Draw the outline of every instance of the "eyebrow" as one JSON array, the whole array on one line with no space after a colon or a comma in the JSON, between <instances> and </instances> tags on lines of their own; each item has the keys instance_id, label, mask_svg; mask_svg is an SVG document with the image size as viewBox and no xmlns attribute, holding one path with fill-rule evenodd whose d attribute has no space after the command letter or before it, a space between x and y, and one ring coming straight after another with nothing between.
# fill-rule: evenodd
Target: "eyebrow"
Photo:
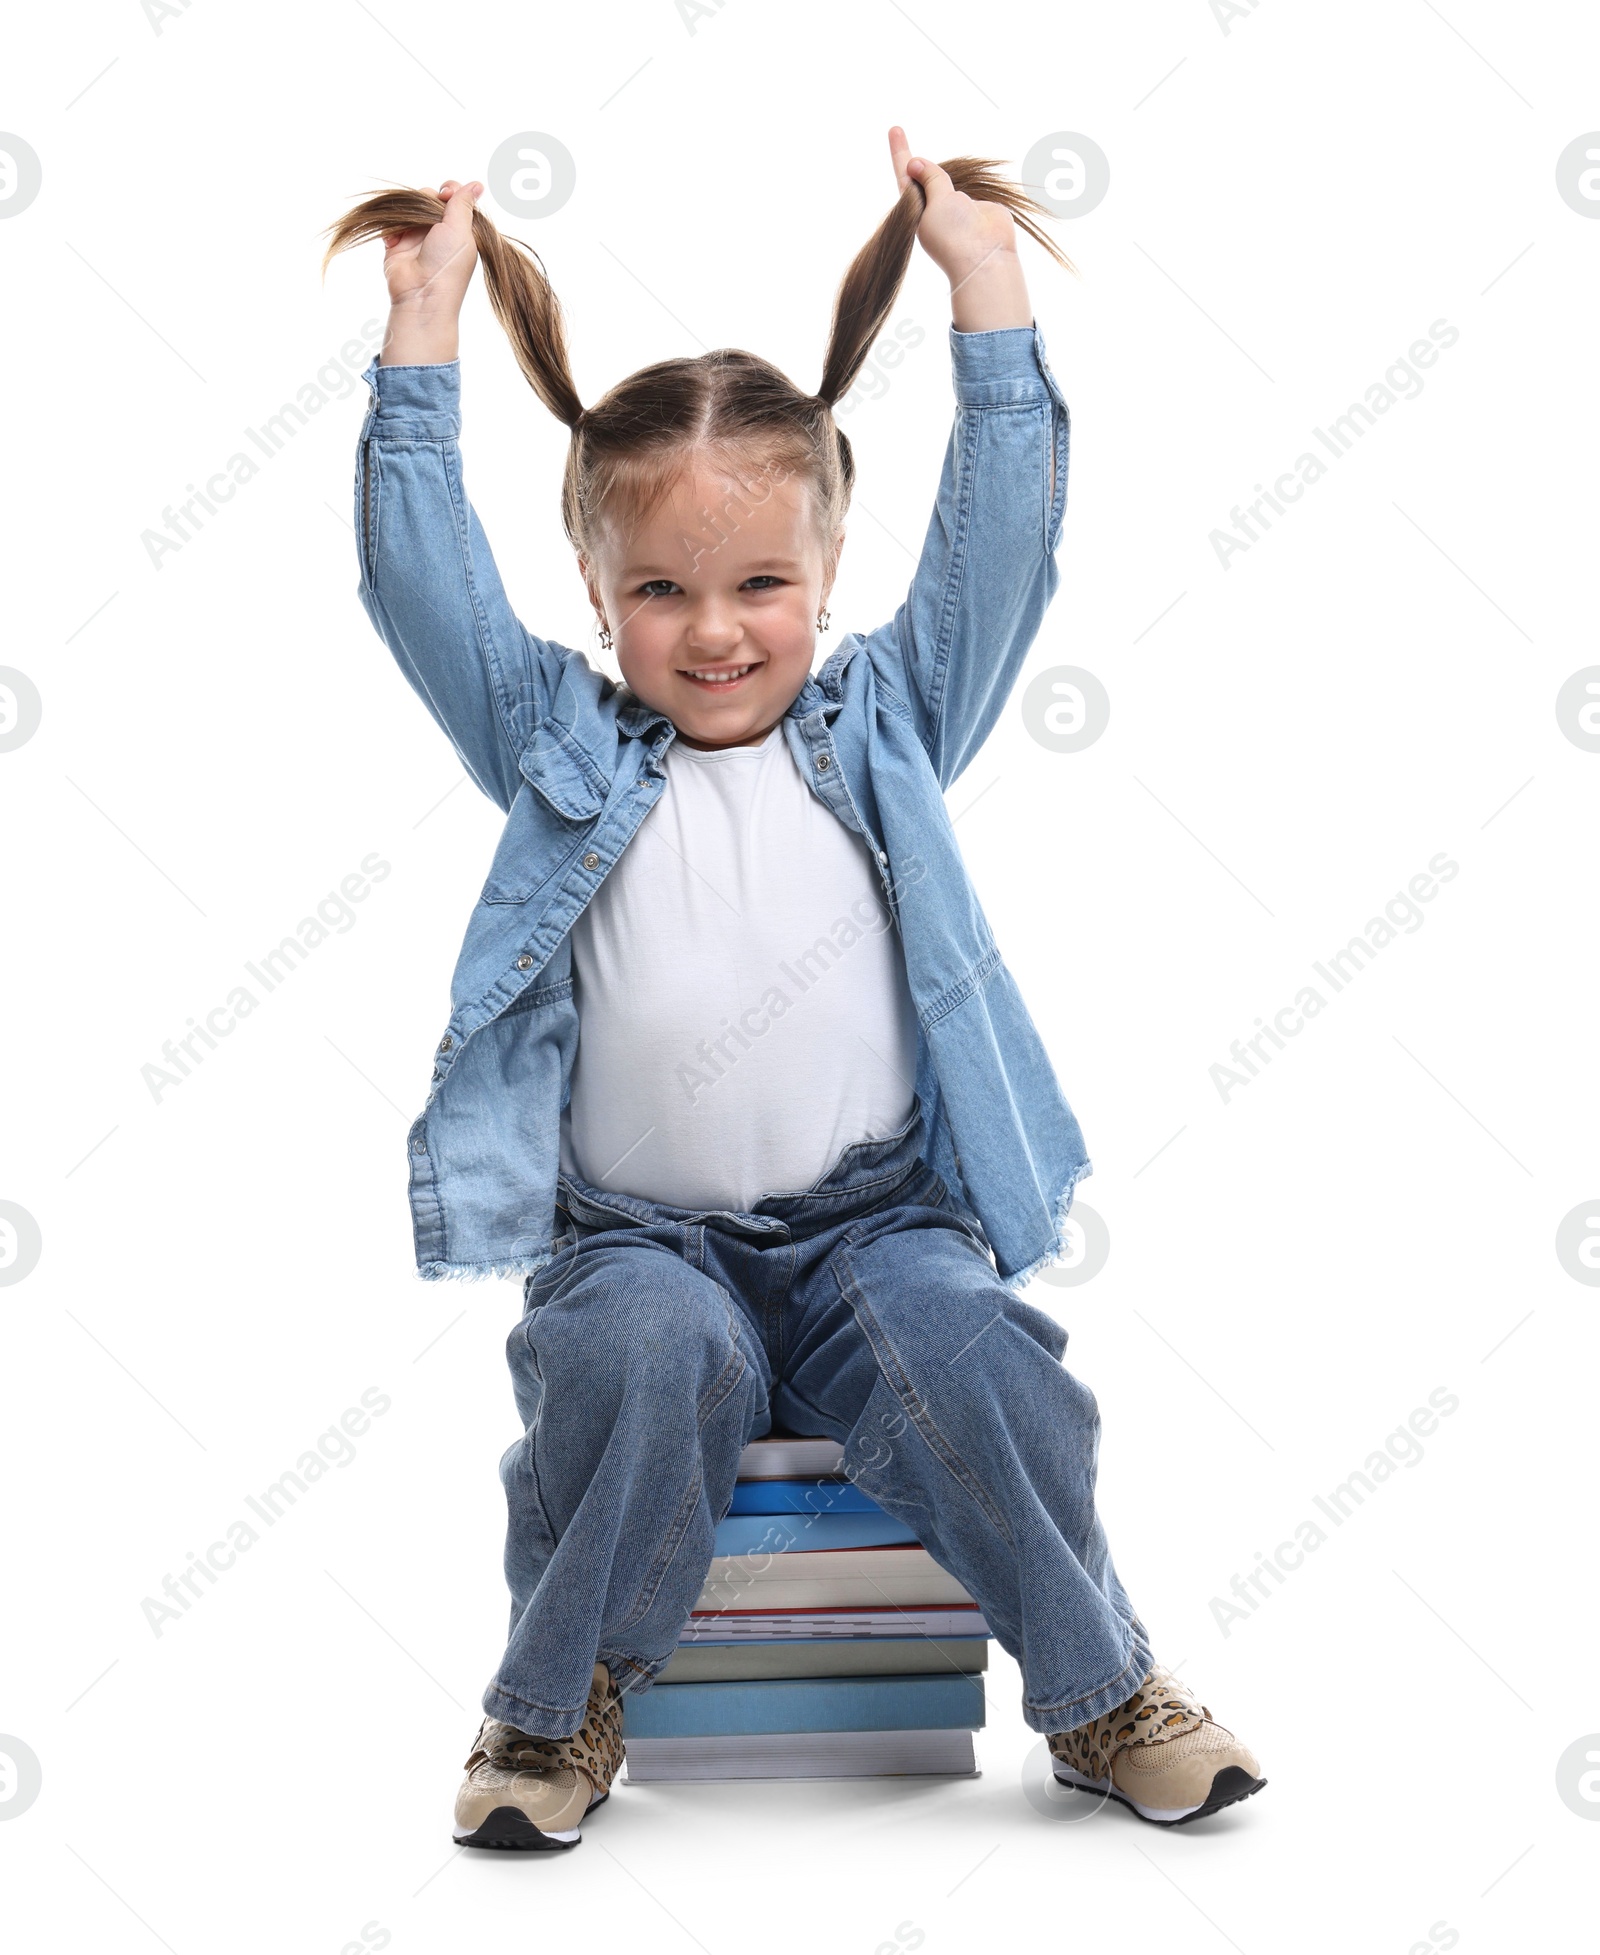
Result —
<instances>
[{"instance_id":1,"label":"eyebrow","mask_svg":"<svg viewBox=\"0 0 1600 1955\"><path fill-rule=\"evenodd\" d=\"M648 559L639 563L627 565L622 573L623 582L639 577L662 577L672 581L679 581L684 572L659 566ZM765 557L758 560L743 572L745 576L755 575L774 570L798 570L804 567L799 560L787 557ZM713 555L714 551L706 551L708 557Z\"/></svg>"}]
</instances>

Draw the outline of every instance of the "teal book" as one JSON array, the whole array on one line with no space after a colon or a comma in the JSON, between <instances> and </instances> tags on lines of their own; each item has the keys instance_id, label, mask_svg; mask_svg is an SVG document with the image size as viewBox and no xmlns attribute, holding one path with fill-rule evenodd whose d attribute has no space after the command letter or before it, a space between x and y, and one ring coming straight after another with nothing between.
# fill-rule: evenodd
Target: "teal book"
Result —
<instances>
[{"instance_id":1,"label":"teal book","mask_svg":"<svg viewBox=\"0 0 1600 1955\"><path fill-rule=\"evenodd\" d=\"M737 1482L729 1509L730 1514L769 1514L794 1511L808 1513L868 1512L881 1513L882 1509L870 1497L847 1479L792 1479L788 1480L753 1480Z\"/></svg>"},{"instance_id":2,"label":"teal book","mask_svg":"<svg viewBox=\"0 0 1600 1955\"><path fill-rule=\"evenodd\" d=\"M654 1685L643 1693L623 1693L623 1737L627 1739L762 1733L982 1728L985 1723L984 1680L982 1674L956 1674L704 1682Z\"/></svg>"},{"instance_id":3,"label":"teal book","mask_svg":"<svg viewBox=\"0 0 1600 1955\"><path fill-rule=\"evenodd\" d=\"M879 1510L874 1512L731 1514L715 1525L714 1555L756 1555L916 1544L918 1538L912 1529Z\"/></svg>"}]
</instances>

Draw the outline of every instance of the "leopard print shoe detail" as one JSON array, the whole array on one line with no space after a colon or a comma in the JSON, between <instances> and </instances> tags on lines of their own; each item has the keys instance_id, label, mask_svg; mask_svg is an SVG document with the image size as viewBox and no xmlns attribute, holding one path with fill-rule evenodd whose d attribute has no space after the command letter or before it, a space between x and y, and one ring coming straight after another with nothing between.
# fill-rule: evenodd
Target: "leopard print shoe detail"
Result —
<instances>
[{"instance_id":1,"label":"leopard print shoe detail","mask_svg":"<svg viewBox=\"0 0 1600 1955\"><path fill-rule=\"evenodd\" d=\"M1098 1782L1107 1779L1116 1753L1133 1742L1166 1742L1206 1721L1211 1715L1191 1689L1159 1665L1127 1702L1087 1724L1050 1736L1051 1755L1072 1764L1080 1773Z\"/></svg>"},{"instance_id":2,"label":"leopard print shoe detail","mask_svg":"<svg viewBox=\"0 0 1600 1955\"><path fill-rule=\"evenodd\" d=\"M1192 1689L1163 1666L1155 1666L1127 1702L1085 1725L1047 1736L1056 1781L1113 1798L1146 1820L1171 1825L1198 1819L1249 1796L1266 1784L1254 1755L1217 1722Z\"/></svg>"},{"instance_id":3,"label":"leopard print shoe detail","mask_svg":"<svg viewBox=\"0 0 1600 1955\"><path fill-rule=\"evenodd\" d=\"M562 1738L534 1736L490 1717L483 1720L466 1764L466 1777L457 1796L453 1837L460 1845L517 1850L561 1849L579 1844L581 1818L604 1800L624 1760L623 1709L619 1691L605 1663L596 1663L585 1719L573 1736Z\"/></svg>"}]
</instances>

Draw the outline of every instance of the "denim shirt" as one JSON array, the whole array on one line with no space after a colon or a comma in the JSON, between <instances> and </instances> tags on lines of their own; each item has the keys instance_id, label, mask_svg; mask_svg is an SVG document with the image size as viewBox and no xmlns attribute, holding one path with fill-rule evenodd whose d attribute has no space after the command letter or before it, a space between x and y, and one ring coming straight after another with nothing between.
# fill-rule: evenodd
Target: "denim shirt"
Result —
<instances>
[{"instance_id":1,"label":"denim shirt","mask_svg":"<svg viewBox=\"0 0 1600 1955\"><path fill-rule=\"evenodd\" d=\"M362 607L476 783L508 817L459 953L425 1107L409 1131L410 1193L418 1268L424 1278L527 1275L551 1259L560 1131L579 1034L569 932L662 793L673 724L566 646L536 637L514 616L462 478L458 363L382 367L375 358L363 376L373 393L358 443L355 513ZM956 408L931 521L906 598L888 624L846 638L807 680L782 721L793 758L815 795L871 849L900 938L919 1028L917 1078L929 1162L981 1221L1001 1277L1014 1289L1059 1254L1075 1183L1091 1171L1081 1132L965 871L942 794L978 753L1006 702L1060 578L1055 558L1065 507L1070 417L1036 326L949 335Z\"/></svg>"}]
</instances>

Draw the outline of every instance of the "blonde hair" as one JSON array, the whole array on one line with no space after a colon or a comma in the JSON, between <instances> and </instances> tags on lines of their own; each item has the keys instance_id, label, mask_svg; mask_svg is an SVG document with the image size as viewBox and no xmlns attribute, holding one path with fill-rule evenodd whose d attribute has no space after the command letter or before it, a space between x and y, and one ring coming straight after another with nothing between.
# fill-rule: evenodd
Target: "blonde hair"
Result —
<instances>
[{"instance_id":1,"label":"blonde hair","mask_svg":"<svg viewBox=\"0 0 1600 1955\"><path fill-rule=\"evenodd\" d=\"M797 473L812 486L822 535L830 539L846 515L855 473L850 443L831 411L856 378L901 289L927 199L922 186L913 178L847 270L836 295L821 382L815 394L805 394L771 362L733 347L657 362L638 369L585 409L572 380L562 310L537 254L522 241L503 235L480 208L473 213L473 234L489 299L523 373L546 407L572 431L562 487L562 523L576 551L593 558L608 526L639 519L674 484L694 447L728 458L736 469L756 453L768 474ZM443 218L446 202L430 192L396 187L365 198L329 227L323 269L336 254L387 232L435 226ZM1018 225L1068 271L1077 270L1036 221L1045 208L987 160L958 156L942 163L956 190L1009 208Z\"/></svg>"}]
</instances>

